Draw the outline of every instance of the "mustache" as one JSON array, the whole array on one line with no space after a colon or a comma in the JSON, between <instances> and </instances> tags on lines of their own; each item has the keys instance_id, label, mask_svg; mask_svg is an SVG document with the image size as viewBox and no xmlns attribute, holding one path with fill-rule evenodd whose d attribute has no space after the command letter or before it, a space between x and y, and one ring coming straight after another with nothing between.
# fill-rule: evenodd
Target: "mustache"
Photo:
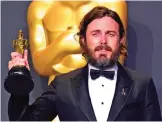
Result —
<instances>
[{"instance_id":1,"label":"mustache","mask_svg":"<svg viewBox=\"0 0 162 122\"><path fill-rule=\"evenodd\" d=\"M95 51L103 50L110 51L112 52L112 48L110 46L106 45L100 45L96 47L95 47L94 51Z\"/></svg>"}]
</instances>

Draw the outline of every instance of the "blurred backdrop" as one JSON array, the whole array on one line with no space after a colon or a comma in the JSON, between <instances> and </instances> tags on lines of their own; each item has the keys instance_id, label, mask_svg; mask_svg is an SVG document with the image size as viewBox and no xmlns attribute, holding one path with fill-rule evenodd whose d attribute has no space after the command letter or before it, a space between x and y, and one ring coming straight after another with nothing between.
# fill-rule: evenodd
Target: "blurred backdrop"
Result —
<instances>
[{"instance_id":1,"label":"blurred backdrop","mask_svg":"<svg viewBox=\"0 0 162 122\"><path fill-rule=\"evenodd\" d=\"M160 105L162 111L162 62L162 13L161 15L162 7L162 1L155 2L151 1L143 2L145 1L128 1L128 33L127 37L128 41L128 51L129 55L126 61L126 66L136 70L147 75L151 75L153 77L158 94L159 98ZM8 121L8 115L7 111L8 107L8 100L10 95L5 91L4 86L4 80L7 75L8 71L8 62L10 59L10 54L13 50L12 45L12 40L17 38L17 33L19 29L22 29L26 38L28 38L27 14L27 9L31 1L2 1L1 4L1 121ZM31 69L31 73L35 82L35 86L33 90L30 95L30 104L47 88L47 84L48 78L39 76L34 70L32 64L31 57L29 51L29 62Z\"/></svg>"}]
</instances>

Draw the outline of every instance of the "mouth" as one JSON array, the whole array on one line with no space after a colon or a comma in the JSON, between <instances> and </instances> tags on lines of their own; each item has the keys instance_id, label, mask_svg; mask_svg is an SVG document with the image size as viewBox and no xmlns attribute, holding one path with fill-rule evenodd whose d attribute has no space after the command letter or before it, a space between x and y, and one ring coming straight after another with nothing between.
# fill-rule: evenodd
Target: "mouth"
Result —
<instances>
[{"instance_id":1,"label":"mouth","mask_svg":"<svg viewBox=\"0 0 162 122\"><path fill-rule=\"evenodd\" d=\"M110 50L100 49L102 50L98 50L98 52L108 52Z\"/></svg>"},{"instance_id":2,"label":"mouth","mask_svg":"<svg viewBox=\"0 0 162 122\"><path fill-rule=\"evenodd\" d=\"M96 57L101 58L99 59L111 57L112 53L110 50L107 50L104 49L96 51Z\"/></svg>"},{"instance_id":3,"label":"mouth","mask_svg":"<svg viewBox=\"0 0 162 122\"><path fill-rule=\"evenodd\" d=\"M112 52L113 51L102 49L95 52L101 55L106 55Z\"/></svg>"}]
</instances>

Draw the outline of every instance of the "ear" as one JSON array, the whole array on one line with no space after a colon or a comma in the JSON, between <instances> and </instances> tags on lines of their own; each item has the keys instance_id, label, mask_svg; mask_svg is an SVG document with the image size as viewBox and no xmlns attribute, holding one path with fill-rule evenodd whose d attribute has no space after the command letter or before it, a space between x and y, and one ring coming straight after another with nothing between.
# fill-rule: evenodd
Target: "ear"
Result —
<instances>
[{"instance_id":1,"label":"ear","mask_svg":"<svg viewBox=\"0 0 162 122\"><path fill-rule=\"evenodd\" d=\"M81 41L82 45L80 46L84 47L86 43L84 38L81 38Z\"/></svg>"},{"instance_id":2,"label":"ear","mask_svg":"<svg viewBox=\"0 0 162 122\"><path fill-rule=\"evenodd\" d=\"M125 37L121 38L119 43L121 44L125 44L126 42L126 37L124 36Z\"/></svg>"},{"instance_id":3,"label":"ear","mask_svg":"<svg viewBox=\"0 0 162 122\"><path fill-rule=\"evenodd\" d=\"M121 38L119 43L120 45L120 54L121 54L125 56L129 55L128 54L127 49L127 42L126 37L125 35L122 39Z\"/></svg>"}]
</instances>

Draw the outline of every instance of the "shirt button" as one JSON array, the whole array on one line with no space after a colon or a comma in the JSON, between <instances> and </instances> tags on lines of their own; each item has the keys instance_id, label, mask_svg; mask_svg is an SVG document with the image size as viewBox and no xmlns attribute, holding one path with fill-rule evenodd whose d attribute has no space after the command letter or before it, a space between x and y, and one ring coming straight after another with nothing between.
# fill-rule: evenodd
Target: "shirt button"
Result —
<instances>
[{"instance_id":1,"label":"shirt button","mask_svg":"<svg viewBox=\"0 0 162 122\"><path fill-rule=\"evenodd\" d=\"M103 87L104 87L103 83L102 86Z\"/></svg>"},{"instance_id":2,"label":"shirt button","mask_svg":"<svg viewBox=\"0 0 162 122\"><path fill-rule=\"evenodd\" d=\"M104 103L105 102L101 102L102 106Z\"/></svg>"}]
</instances>

